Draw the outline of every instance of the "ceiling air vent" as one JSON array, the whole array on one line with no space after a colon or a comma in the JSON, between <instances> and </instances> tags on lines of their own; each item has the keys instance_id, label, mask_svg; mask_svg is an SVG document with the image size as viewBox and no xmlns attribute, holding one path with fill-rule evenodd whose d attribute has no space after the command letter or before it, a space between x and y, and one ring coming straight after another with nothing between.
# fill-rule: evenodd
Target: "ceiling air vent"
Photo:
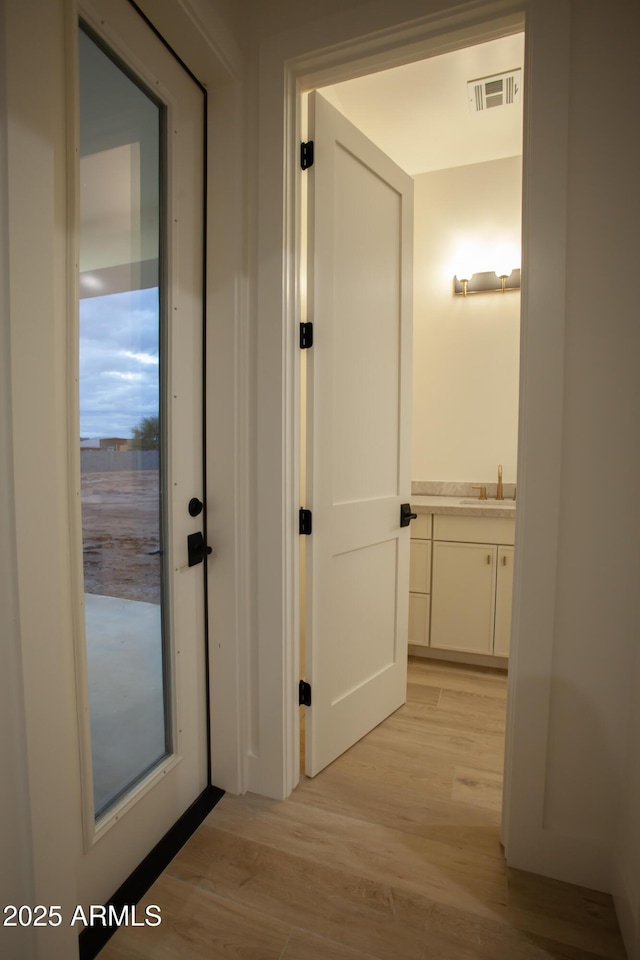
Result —
<instances>
[{"instance_id":1,"label":"ceiling air vent","mask_svg":"<svg viewBox=\"0 0 640 960\"><path fill-rule=\"evenodd\" d=\"M484 112L488 110L519 103L521 90L521 68L506 72L474 80L467 83L469 109L472 114Z\"/></svg>"}]
</instances>

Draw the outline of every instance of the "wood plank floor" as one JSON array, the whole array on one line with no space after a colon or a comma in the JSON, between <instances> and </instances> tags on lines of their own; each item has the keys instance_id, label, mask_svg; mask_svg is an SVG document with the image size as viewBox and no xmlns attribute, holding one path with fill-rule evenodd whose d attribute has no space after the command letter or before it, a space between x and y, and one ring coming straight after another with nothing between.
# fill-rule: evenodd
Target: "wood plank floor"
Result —
<instances>
[{"instance_id":1,"label":"wood plank floor","mask_svg":"<svg viewBox=\"0 0 640 960\"><path fill-rule=\"evenodd\" d=\"M597 960L621 960L625 957L610 896L506 868L499 838L506 690L506 676L501 672L412 659L409 668L408 703L313 780L305 778L290 799L282 803L253 796L225 796L147 894L141 904L160 904L163 919L160 927L121 928L100 955L101 960L449 960Z\"/></svg>"}]
</instances>

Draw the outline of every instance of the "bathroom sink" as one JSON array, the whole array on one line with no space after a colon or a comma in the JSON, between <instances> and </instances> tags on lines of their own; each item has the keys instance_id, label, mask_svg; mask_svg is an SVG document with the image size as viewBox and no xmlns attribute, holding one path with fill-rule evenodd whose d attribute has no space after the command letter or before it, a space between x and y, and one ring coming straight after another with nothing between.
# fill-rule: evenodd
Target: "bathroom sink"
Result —
<instances>
[{"instance_id":1,"label":"bathroom sink","mask_svg":"<svg viewBox=\"0 0 640 960\"><path fill-rule=\"evenodd\" d=\"M510 499L499 501L492 499L482 500L477 497L473 498L466 498L459 501L460 505L475 505L483 507L515 507L516 502Z\"/></svg>"}]
</instances>

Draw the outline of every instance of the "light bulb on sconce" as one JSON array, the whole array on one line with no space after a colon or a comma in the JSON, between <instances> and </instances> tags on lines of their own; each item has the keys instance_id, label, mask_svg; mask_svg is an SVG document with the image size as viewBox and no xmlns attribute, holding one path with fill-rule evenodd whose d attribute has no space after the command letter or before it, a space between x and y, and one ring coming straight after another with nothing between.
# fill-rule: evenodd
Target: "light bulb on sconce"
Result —
<instances>
[{"instance_id":1,"label":"light bulb on sconce","mask_svg":"<svg viewBox=\"0 0 640 960\"><path fill-rule=\"evenodd\" d=\"M461 272L458 272L455 277L462 286L462 295L466 297L467 295L467 289L470 276L461 275Z\"/></svg>"},{"instance_id":2,"label":"light bulb on sconce","mask_svg":"<svg viewBox=\"0 0 640 960\"><path fill-rule=\"evenodd\" d=\"M504 293L506 289L506 281L513 271L512 267L507 268L504 264L494 271L501 282L501 291Z\"/></svg>"},{"instance_id":3,"label":"light bulb on sconce","mask_svg":"<svg viewBox=\"0 0 640 960\"><path fill-rule=\"evenodd\" d=\"M494 261L497 265L495 271L478 271L473 269L471 258L462 257L454 278L454 294L466 297L471 294L494 292L507 292L520 289L520 268L514 264L519 264L520 256L519 251L514 247L506 245L494 251ZM482 258L486 261L486 254Z\"/></svg>"},{"instance_id":4,"label":"light bulb on sconce","mask_svg":"<svg viewBox=\"0 0 640 960\"><path fill-rule=\"evenodd\" d=\"M515 249L508 246L500 248L496 253L496 259L497 267L494 271L501 282L501 292L505 293L507 280L511 275L515 268L514 264L519 262L519 257Z\"/></svg>"},{"instance_id":5,"label":"light bulb on sconce","mask_svg":"<svg viewBox=\"0 0 640 960\"><path fill-rule=\"evenodd\" d=\"M473 271L470 265L464 261L460 262L456 271L455 278L462 286L462 295L467 297L467 289L469 281L473 275Z\"/></svg>"}]
</instances>

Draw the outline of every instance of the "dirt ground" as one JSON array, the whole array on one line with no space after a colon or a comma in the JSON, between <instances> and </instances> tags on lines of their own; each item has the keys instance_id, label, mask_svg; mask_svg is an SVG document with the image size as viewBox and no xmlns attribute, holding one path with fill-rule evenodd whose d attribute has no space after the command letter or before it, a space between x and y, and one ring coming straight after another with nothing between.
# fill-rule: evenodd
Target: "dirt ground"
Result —
<instances>
[{"instance_id":1,"label":"dirt ground","mask_svg":"<svg viewBox=\"0 0 640 960\"><path fill-rule=\"evenodd\" d=\"M159 474L157 470L141 470L82 474L82 503L85 592L154 603L160 603L160 569Z\"/></svg>"}]
</instances>

